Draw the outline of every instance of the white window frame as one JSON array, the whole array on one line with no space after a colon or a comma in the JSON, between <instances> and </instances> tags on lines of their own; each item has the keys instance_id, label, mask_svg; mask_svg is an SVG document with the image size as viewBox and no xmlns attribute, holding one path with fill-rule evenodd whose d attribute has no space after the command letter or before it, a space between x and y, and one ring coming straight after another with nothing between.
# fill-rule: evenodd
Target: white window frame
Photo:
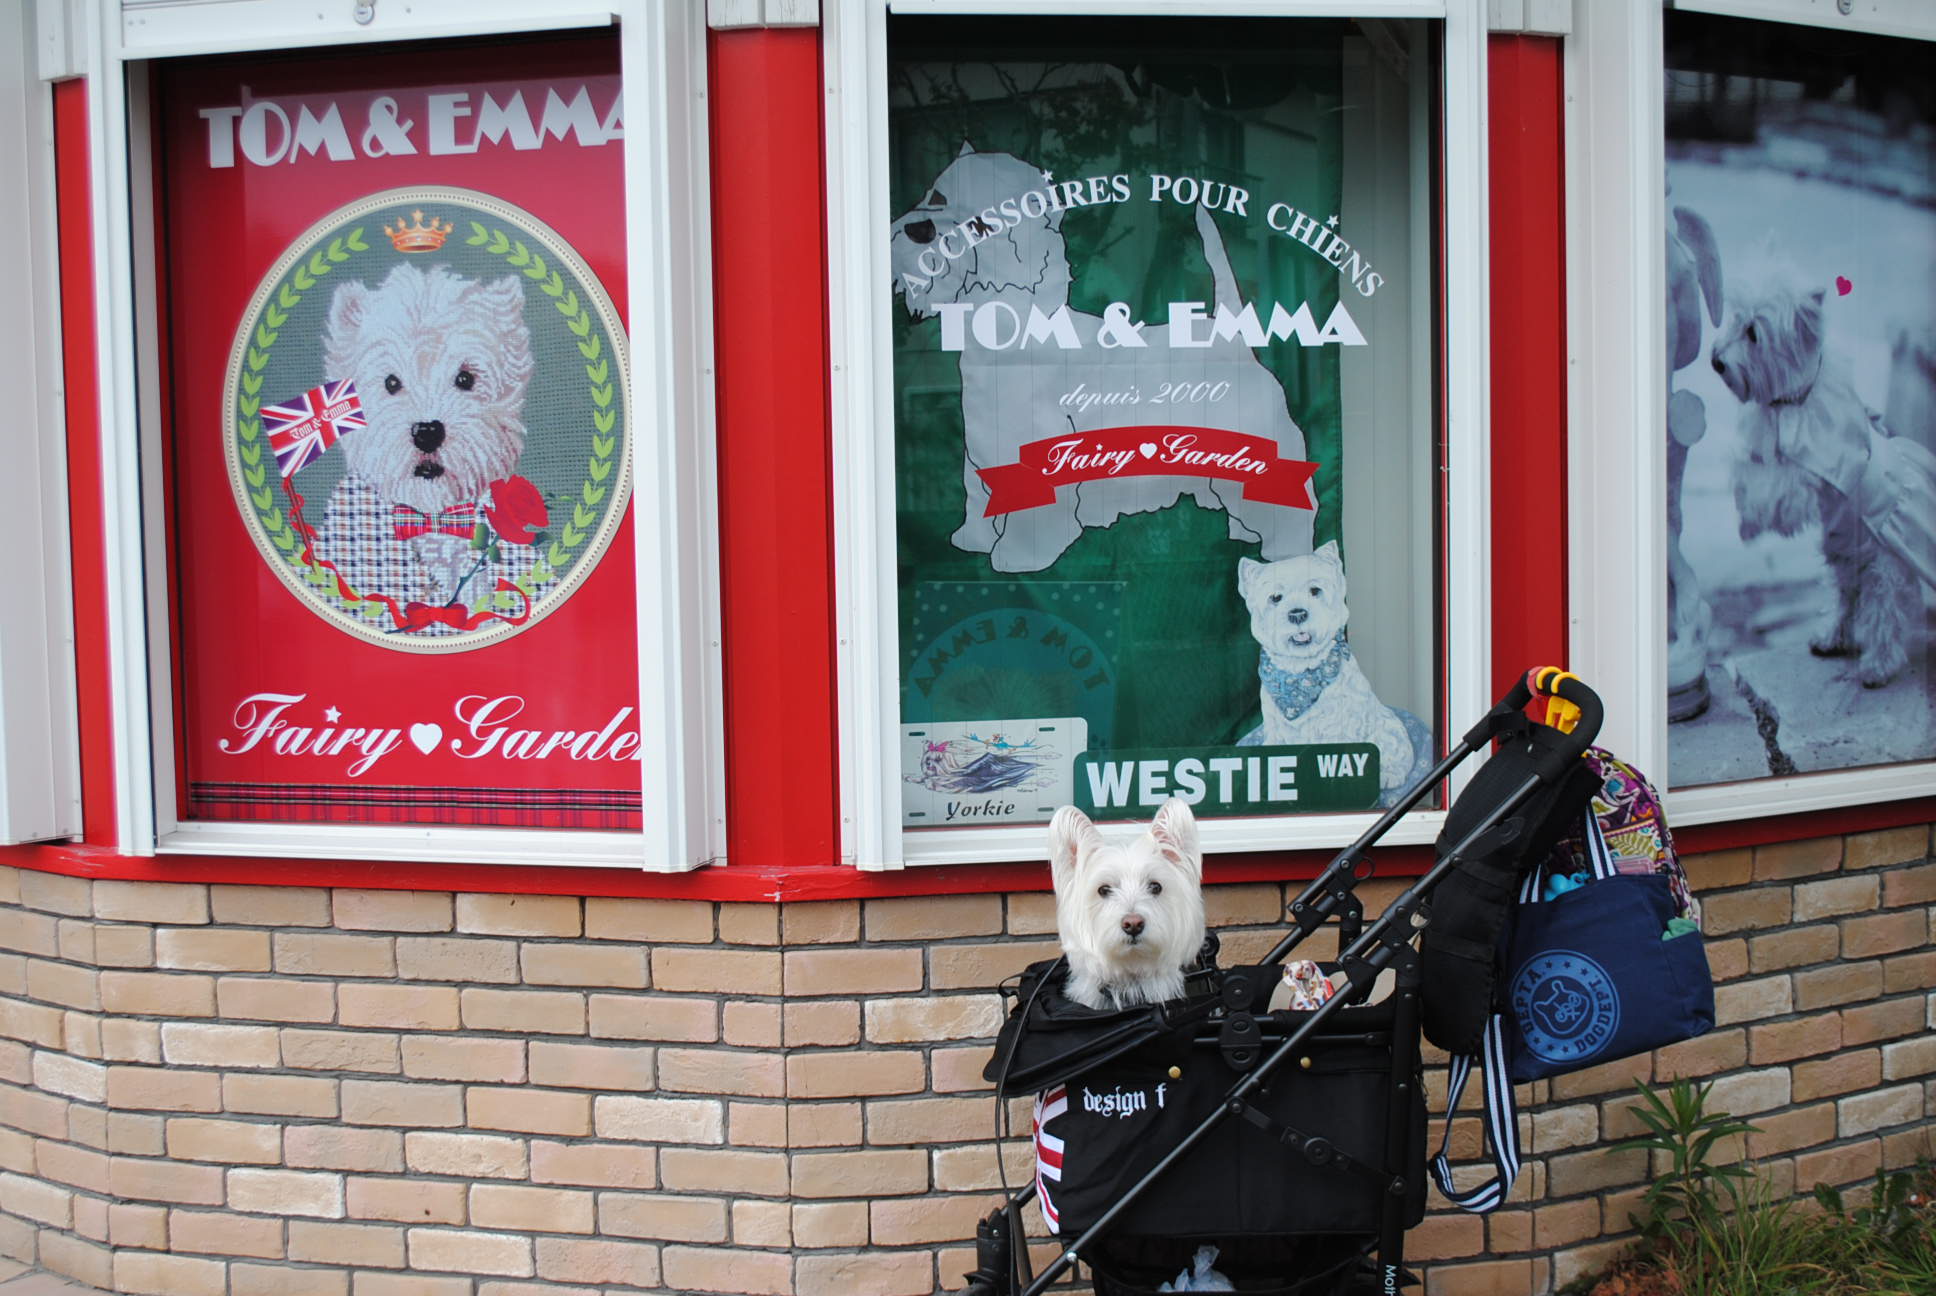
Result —
<instances>
[{"instance_id":1,"label":"white window frame","mask_svg":"<svg viewBox=\"0 0 1936 1296\"><path fill-rule=\"evenodd\" d=\"M1581 3L1565 50L1568 266L1570 655L1573 669L1601 692L1608 716L1600 741L1651 772L1662 789L1671 785L1667 718L1665 256L1663 7L1657 0L1629 0L1620 4ZM1669 791L1665 801L1675 823L1696 824L1827 809L1927 795L1936 782L1936 761L1766 778ZM1677 9L1936 41L1936 10L1918 0L1860 0L1845 18L1834 0L1674 0ZM1632 564L1605 563L1605 536L1631 546Z\"/></svg>"},{"instance_id":2,"label":"white window frame","mask_svg":"<svg viewBox=\"0 0 1936 1296\"><path fill-rule=\"evenodd\" d=\"M75 0L88 92L105 501L109 517L142 520L109 529L107 567L119 848L125 853L623 867L672 872L723 862L725 844L713 420L704 8L701 0L572 0L553 7L521 0L379 0L374 5L302 5L280 0ZM624 149L632 426L647 433L631 437L634 508L643 828L637 833L474 828L220 823L177 819L170 629L155 573L163 570L162 416L155 382L157 314L151 143L145 87L151 58L607 27L619 27L622 75L630 113Z\"/></svg>"},{"instance_id":3,"label":"white window frame","mask_svg":"<svg viewBox=\"0 0 1936 1296\"><path fill-rule=\"evenodd\" d=\"M896 13L1421 18L1445 23L1444 182L1444 429L1449 507L1437 578L1445 580L1447 659L1440 697L1454 738L1490 707L1489 456L1486 158L1486 7L1477 0L986 0L826 0L823 11L827 96L831 393L835 464L836 574L843 860L866 870L1042 859L1044 829L1036 824L906 832L900 818L898 641L888 255L886 16ZM1369 813L1207 819L1200 826L1209 853L1335 848L1352 840L1375 819ZM1429 842L1443 824L1444 812L1418 810L1383 838L1390 845ZM1455 792L1477 763L1471 760L1451 781Z\"/></svg>"}]
</instances>

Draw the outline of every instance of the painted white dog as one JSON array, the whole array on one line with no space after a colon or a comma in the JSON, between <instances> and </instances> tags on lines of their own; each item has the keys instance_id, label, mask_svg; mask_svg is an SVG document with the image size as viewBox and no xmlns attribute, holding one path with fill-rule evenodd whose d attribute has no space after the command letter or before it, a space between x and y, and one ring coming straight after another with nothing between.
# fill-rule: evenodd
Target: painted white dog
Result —
<instances>
[{"instance_id":1,"label":"painted white dog","mask_svg":"<svg viewBox=\"0 0 1936 1296\"><path fill-rule=\"evenodd\" d=\"M482 520L488 485L512 476L524 448L523 404L534 369L520 280L515 274L489 282L465 278L440 265L423 270L405 262L395 267L375 290L358 280L339 285L331 301L324 343L325 370L331 379L353 378L368 424L338 442L349 468L330 497L315 543L316 556L333 564L358 594L384 593L401 603L418 602L437 607L473 602L493 590L499 577L515 580L528 573L538 556L535 546L501 543L499 560L482 562L469 537ZM418 633L450 634L455 628L434 623Z\"/></svg>"},{"instance_id":2,"label":"painted white dog","mask_svg":"<svg viewBox=\"0 0 1936 1296\"><path fill-rule=\"evenodd\" d=\"M1302 744L1328 742L1370 742L1378 748L1381 793L1407 785L1418 753L1400 713L1381 702L1351 652L1345 636L1348 621L1347 584L1336 542L1328 542L1313 553L1266 564L1246 558L1239 560L1238 585L1250 613L1252 633L1260 645L1260 698L1263 720L1259 728L1241 740L1240 745Z\"/></svg>"},{"instance_id":3,"label":"painted white dog","mask_svg":"<svg viewBox=\"0 0 1936 1296\"><path fill-rule=\"evenodd\" d=\"M1286 408L1284 388L1241 339L1224 339L1205 347L1170 347L1167 324L1142 328L1143 347L1097 345L1100 316L1070 311L1082 349L985 349L970 343L960 352L966 508L952 544L967 552L988 553L997 572L1033 572L1050 566L1087 527L1106 527L1125 514L1162 509L1187 497L1202 507L1227 513L1231 538L1260 544L1265 557L1285 557L1311 548L1312 511L1243 499L1241 483L1207 478L1148 476L1103 479L1065 488L1053 504L993 517L984 516L991 492L976 470L1017 462L1021 446L1060 435L1141 425L1186 425L1242 432L1271 440L1281 458L1303 459L1306 438ZM1063 207L1032 216L1019 200L1046 188L1041 169L1008 153L978 152L966 143L953 162L936 177L923 201L892 223L890 248L896 286L911 317L926 320L947 303L1004 303L1026 322L1032 306L1048 317L1069 303L1071 272L1061 231ZM1220 235L1207 209L1197 207L1196 223L1214 282L1215 304L1237 311L1243 304ZM1226 395L1214 402L1155 403L1167 385L1207 382L1229 382ZM1083 407L1060 399L1077 391L1125 399ZM1000 229L986 223L990 208L1001 216Z\"/></svg>"}]
</instances>

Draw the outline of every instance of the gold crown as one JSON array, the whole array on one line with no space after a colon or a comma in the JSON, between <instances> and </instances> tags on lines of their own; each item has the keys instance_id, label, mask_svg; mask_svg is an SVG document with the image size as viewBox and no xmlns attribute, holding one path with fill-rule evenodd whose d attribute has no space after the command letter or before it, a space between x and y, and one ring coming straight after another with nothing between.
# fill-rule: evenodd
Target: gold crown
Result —
<instances>
[{"instance_id":1,"label":"gold crown","mask_svg":"<svg viewBox=\"0 0 1936 1296\"><path fill-rule=\"evenodd\" d=\"M411 212L413 224L406 226L400 216L394 227L383 225L384 232L398 251L408 253L437 250L442 246L453 229L451 224L433 217L427 226L423 222L422 211Z\"/></svg>"}]
</instances>

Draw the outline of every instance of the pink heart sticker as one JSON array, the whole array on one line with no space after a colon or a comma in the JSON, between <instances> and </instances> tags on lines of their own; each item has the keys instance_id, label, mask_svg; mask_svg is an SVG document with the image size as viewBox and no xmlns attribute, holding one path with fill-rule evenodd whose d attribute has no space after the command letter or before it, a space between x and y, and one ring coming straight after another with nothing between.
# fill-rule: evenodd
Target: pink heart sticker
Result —
<instances>
[{"instance_id":1,"label":"pink heart sticker","mask_svg":"<svg viewBox=\"0 0 1936 1296\"><path fill-rule=\"evenodd\" d=\"M1839 296L1847 296L1852 290L1852 281L1845 276L1837 275L1835 282L1836 289Z\"/></svg>"}]
</instances>

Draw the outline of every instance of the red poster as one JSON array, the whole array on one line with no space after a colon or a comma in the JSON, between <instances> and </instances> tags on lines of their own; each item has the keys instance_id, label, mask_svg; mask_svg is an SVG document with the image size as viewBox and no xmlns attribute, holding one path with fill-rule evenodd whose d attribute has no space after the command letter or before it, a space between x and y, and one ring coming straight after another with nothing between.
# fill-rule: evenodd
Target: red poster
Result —
<instances>
[{"instance_id":1,"label":"red poster","mask_svg":"<svg viewBox=\"0 0 1936 1296\"><path fill-rule=\"evenodd\" d=\"M184 819L626 828L639 823L638 731L624 299L623 110L615 36L174 64L160 75L166 392L169 411L170 580L179 696Z\"/></svg>"}]
</instances>

